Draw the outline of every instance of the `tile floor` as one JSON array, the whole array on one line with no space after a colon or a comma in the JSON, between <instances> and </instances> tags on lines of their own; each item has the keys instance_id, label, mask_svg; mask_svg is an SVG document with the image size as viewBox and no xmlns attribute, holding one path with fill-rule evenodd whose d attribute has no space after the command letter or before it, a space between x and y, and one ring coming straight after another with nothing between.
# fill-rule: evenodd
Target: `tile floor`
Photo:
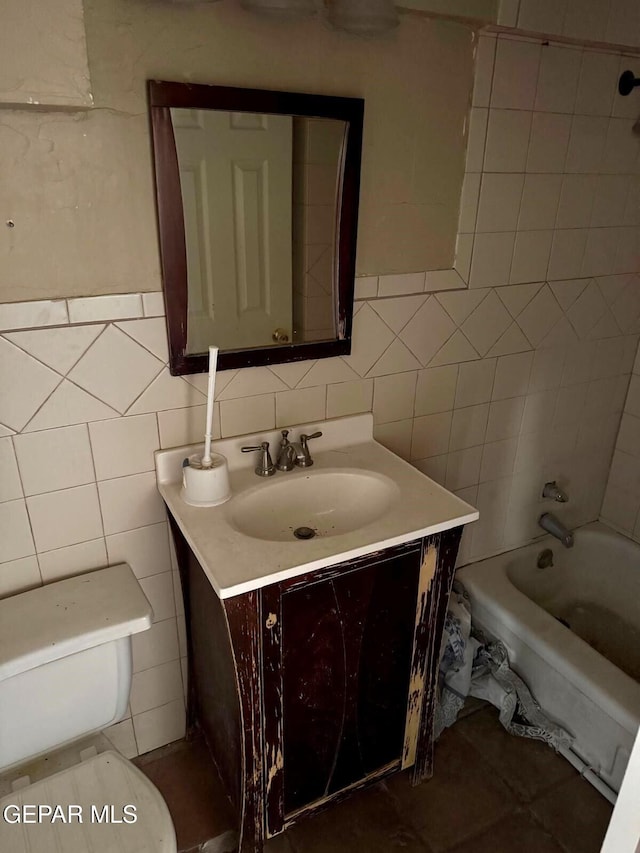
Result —
<instances>
[{"instance_id":1,"label":"tile floor","mask_svg":"<svg viewBox=\"0 0 640 853\"><path fill-rule=\"evenodd\" d=\"M266 844L266 853L388 853L397 849L407 853L551 853L598 853L611 815L611 806L565 761L544 744L511 736L499 724L496 710L487 705L475 706L441 737L436 747L434 779L416 788L411 787L408 773L398 774L303 822ZM231 853L237 842L232 815L202 741L180 742L135 760L163 793L174 818L180 852Z\"/></svg>"}]
</instances>

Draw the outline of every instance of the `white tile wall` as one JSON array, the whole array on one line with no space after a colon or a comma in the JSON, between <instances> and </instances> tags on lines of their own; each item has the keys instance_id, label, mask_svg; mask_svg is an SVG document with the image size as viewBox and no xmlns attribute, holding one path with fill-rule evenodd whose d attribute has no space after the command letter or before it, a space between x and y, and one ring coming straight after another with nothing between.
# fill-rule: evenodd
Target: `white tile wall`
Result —
<instances>
[{"instance_id":1,"label":"white tile wall","mask_svg":"<svg viewBox=\"0 0 640 853\"><path fill-rule=\"evenodd\" d=\"M499 23L531 32L537 32L552 35L562 35L575 39L640 47L640 10L635 0L521 0L517 3L513 0L501 1Z\"/></svg>"},{"instance_id":2,"label":"white tile wall","mask_svg":"<svg viewBox=\"0 0 640 853\"><path fill-rule=\"evenodd\" d=\"M640 481L632 475L640 466L640 370L638 366L616 442L617 429L640 332L638 233L640 226L640 152L627 105L608 95L618 54L481 35L468 162L467 198L462 212L458 270L470 268L470 290L453 271L365 277L357 281L353 352L349 357L219 373L214 432L224 436L361 411L374 411L375 438L482 509L482 521L466 531L460 559L472 560L538 536L539 490L546 479L557 479L570 495L566 520L576 525L598 517L614 444L616 448L602 516L630 534L640 537ZM135 686L131 716L107 734L132 755L183 735L184 627L164 508L155 487L152 451L198 440L203 430L206 377L171 378L167 369L162 297L157 294L125 294L96 302L90 300L29 303L0 312L0 440L0 596L125 559L140 579L156 611L152 629L134 637ZM551 22L563 3L523 3L519 11Z\"/></svg>"}]
</instances>

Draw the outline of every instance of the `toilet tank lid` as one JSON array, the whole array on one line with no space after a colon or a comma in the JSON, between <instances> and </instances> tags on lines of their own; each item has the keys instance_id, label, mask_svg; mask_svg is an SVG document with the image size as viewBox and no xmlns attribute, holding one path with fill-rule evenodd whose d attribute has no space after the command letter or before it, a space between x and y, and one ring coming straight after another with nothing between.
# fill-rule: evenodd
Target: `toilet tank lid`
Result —
<instances>
[{"instance_id":1,"label":"toilet tank lid","mask_svg":"<svg viewBox=\"0 0 640 853\"><path fill-rule=\"evenodd\" d=\"M152 620L152 609L130 567L124 563L49 584L0 601L0 681L54 660L148 629Z\"/></svg>"}]
</instances>

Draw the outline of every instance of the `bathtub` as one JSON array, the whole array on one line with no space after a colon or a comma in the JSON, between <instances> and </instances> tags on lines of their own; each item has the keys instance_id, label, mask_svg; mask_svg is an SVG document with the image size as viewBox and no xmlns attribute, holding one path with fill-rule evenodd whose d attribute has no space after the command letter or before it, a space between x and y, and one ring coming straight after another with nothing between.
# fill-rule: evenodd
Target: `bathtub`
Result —
<instances>
[{"instance_id":1,"label":"bathtub","mask_svg":"<svg viewBox=\"0 0 640 853\"><path fill-rule=\"evenodd\" d=\"M577 529L573 549L566 549L550 535L531 545L459 568L457 577L470 595L473 623L490 637L500 639L507 647L512 668L522 677L545 712L574 736L573 748L563 753L610 801L615 801L640 722L640 550L640 546L597 522ZM536 557L545 547L553 550L553 566L539 570Z\"/></svg>"}]
</instances>

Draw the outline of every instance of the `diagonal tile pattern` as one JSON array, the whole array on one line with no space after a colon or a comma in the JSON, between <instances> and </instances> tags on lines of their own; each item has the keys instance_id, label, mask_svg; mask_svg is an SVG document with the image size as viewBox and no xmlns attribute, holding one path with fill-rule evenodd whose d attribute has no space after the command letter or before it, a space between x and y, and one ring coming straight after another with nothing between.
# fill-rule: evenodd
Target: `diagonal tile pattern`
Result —
<instances>
[{"instance_id":1,"label":"diagonal tile pattern","mask_svg":"<svg viewBox=\"0 0 640 853\"><path fill-rule=\"evenodd\" d=\"M491 291L480 304L463 323L461 328L465 335L481 356L485 355L507 329L511 322L511 318L494 291Z\"/></svg>"},{"instance_id":2,"label":"diagonal tile pattern","mask_svg":"<svg viewBox=\"0 0 640 853\"><path fill-rule=\"evenodd\" d=\"M435 297L431 297L427 300L401 332L400 336L403 342L417 358L423 366L427 365L446 341L450 338L457 327Z\"/></svg>"},{"instance_id":3,"label":"diagonal tile pattern","mask_svg":"<svg viewBox=\"0 0 640 853\"><path fill-rule=\"evenodd\" d=\"M105 331L90 347L69 374L71 380L121 413L123 413L144 390L152 379L160 373L163 365L160 361L128 336L111 324Z\"/></svg>"},{"instance_id":4,"label":"diagonal tile pattern","mask_svg":"<svg viewBox=\"0 0 640 853\"><path fill-rule=\"evenodd\" d=\"M88 325L84 326L74 326L9 333L6 338L41 362L62 375L66 375L93 342L104 329L104 325Z\"/></svg>"},{"instance_id":5,"label":"diagonal tile pattern","mask_svg":"<svg viewBox=\"0 0 640 853\"><path fill-rule=\"evenodd\" d=\"M59 375L4 338L0 338L0 423L13 430L21 430L62 379Z\"/></svg>"}]
</instances>

